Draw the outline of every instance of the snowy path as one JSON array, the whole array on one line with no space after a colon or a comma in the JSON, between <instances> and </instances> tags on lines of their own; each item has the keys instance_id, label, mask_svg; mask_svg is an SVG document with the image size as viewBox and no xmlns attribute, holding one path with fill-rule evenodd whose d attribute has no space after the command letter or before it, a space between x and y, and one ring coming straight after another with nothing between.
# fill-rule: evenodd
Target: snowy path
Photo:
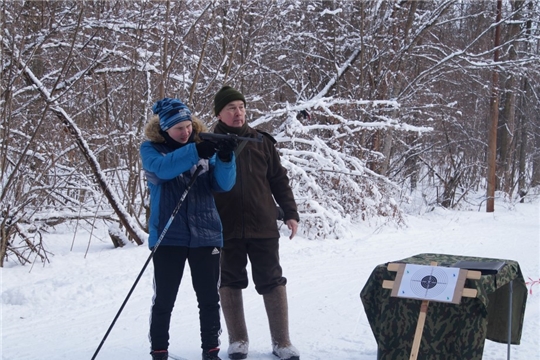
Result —
<instances>
[{"instance_id":1,"label":"snowy path","mask_svg":"<svg viewBox=\"0 0 540 360\"><path fill-rule=\"evenodd\" d=\"M283 236L281 243L282 262L288 282L291 339L301 352L303 360L376 360L376 344L359 297L360 292L373 269L379 264L422 253L441 253L510 259L518 261L525 278L540 279L539 263L540 221L539 208L536 204L517 204L515 210L498 209L497 213L436 211L419 218L408 218L409 227L404 229L387 229L373 234L373 229L357 230L355 239L309 241L303 238L289 239ZM57 234L49 234L52 250L56 254L47 266L22 267L11 264L1 270L2 298L1 355L3 360L84 359L91 358L149 254L147 248L131 246L115 250L107 243L93 242L86 260L84 254L88 237L81 233L73 252L68 252L73 234L69 229L59 229ZM152 293L151 265L150 265L97 357L102 360L123 359L138 360L149 359L148 330L148 316ZM187 268L173 317L170 352L191 360L200 360L197 307ZM250 360L277 360L270 352L270 339L263 301L251 285L244 293L247 323L250 336ZM528 301L521 345L511 347L513 360L540 359L537 340L540 336L540 285L536 285ZM507 345L486 341L484 355L485 360L506 360ZM221 358L226 359L227 332L223 321Z\"/></svg>"}]
</instances>

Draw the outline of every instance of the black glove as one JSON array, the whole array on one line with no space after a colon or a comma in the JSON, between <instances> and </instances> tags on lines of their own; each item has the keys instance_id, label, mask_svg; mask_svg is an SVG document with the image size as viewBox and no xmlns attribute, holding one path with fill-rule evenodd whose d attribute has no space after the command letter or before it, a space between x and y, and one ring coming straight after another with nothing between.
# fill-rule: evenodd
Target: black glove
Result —
<instances>
[{"instance_id":1,"label":"black glove","mask_svg":"<svg viewBox=\"0 0 540 360\"><path fill-rule=\"evenodd\" d=\"M208 159L213 156L216 152L216 144L210 141L205 140L195 145L198 153L199 157L203 159Z\"/></svg>"},{"instance_id":2,"label":"black glove","mask_svg":"<svg viewBox=\"0 0 540 360\"><path fill-rule=\"evenodd\" d=\"M276 206L277 216L277 220L284 220L284 218L285 214L283 209L279 206Z\"/></svg>"},{"instance_id":3,"label":"black glove","mask_svg":"<svg viewBox=\"0 0 540 360\"><path fill-rule=\"evenodd\" d=\"M217 153L220 160L224 162L228 162L231 161L232 157L232 152L237 148L238 144L237 140L235 139L223 139L218 141L217 145L218 151Z\"/></svg>"}]
</instances>

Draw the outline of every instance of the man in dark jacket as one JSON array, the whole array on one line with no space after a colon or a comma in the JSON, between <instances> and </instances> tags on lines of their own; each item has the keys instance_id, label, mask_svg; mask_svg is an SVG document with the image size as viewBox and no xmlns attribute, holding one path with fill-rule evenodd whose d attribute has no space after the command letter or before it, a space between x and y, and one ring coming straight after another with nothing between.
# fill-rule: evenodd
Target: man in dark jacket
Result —
<instances>
[{"instance_id":1,"label":"man in dark jacket","mask_svg":"<svg viewBox=\"0 0 540 360\"><path fill-rule=\"evenodd\" d=\"M269 321L273 350L273 354L283 360L299 360L299 352L291 343L289 336L287 299L285 286L287 281L283 275L279 260L279 232L276 219L276 202L284 212L284 220L291 232L290 239L294 237L297 232L299 217L286 169L281 165L279 154L275 146L275 141L269 134L264 134L262 142L241 141L236 152L237 177L235 186L228 192L215 194L216 203L224 228L224 247L222 253L220 299L229 335L229 345L228 354L230 359L247 359L249 341L245 322L242 298L242 290L248 286L248 277L246 269L248 258L251 263L253 281L257 292L262 295ZM214 97L214 112L219 120L214 129L215 133L223 134L230 133L245 137L257 137L258 131L248 126L245 119L245 97L232 87L224 86Z\"/></svg>"},{"instance_id":2,"label":"man in dark jacket","mask_svg":"<svg viewBox=\"0 0 540 360\"><path fill-rule=\"evenodd\" d=\"M219 360L219 336L221 332L219 306L220 254L223 242L222 226L213 197L213 191L228 191L235 183L236 170L233 151L235 146L222 146L216 155L216 144L200 140L198 134L205 129L204 125L192 115L188 108L178 99L164 98L153 105L154 115L144 130L148 140L141 145L140 152L150 192L149 246L152 250L157 245L153 258L154 272L154 292L149 331L152 359L157 360L168 359L169 331L171 315L183 274L185 263L189 262L193 286L198 300L203 360ZM195 170L199 167L203 168L187 193L187 186L193 178ZM181 200L181 207L174 218L170 217Z\"/></svg>"}]
</instances>

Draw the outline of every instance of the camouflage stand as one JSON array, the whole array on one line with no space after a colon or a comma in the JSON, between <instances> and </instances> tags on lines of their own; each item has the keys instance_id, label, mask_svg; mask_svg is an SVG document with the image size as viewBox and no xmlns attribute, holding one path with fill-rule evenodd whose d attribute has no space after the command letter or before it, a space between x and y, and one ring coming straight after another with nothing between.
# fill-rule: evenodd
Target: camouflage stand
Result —
<instances>
[{"instance_id":1,"label":"camouflage stand","mask_svg":"<svg viewBox=\"0 0 540 360\"><path fill-rule=\"evenodd\" d=\"M431 301L426 309L422 336L418 337L420 343L417 360L448 359L482 360L485 339L507 344L518 345L520 341L528 292L519 265L516 261L440 254L420 254L404 259L393 261L393 263L428 265L435 261L440 267L456 267L471 270L476 268L468 266L456 266L460 261L470 261L483 264L498 262L506 264L496 271L487 271L480 269L482 273L480 280L466 279L463 293L467 295L467 287L477 291L476 297L462 297L460 305ZM360 297L378 347L377 360L405 360L409 359L421 309L421 300L393 297L383 286L384 280L395 281L397 275L387 263L376 266L360 293Z\"/></svg>"},{"instance_id":2,"label":"camouflage stand","mask_svg":"<svg viewBox=\"0 0 540 360\"><path fill-rule=\"evenodd\" d=\"M475 298L478 290L469 288L464 288L465 279L473 279L477 280L481 278L481 272L475 271L460 270L456 286L451 289L452 295L448 302L459 304L462 296ZM417 360L421 340L429 303L428 297L424 295L421 305L410 355L409 360ZM395 281L387 280L383 281L382 287L386 289L392 289L391 297L409 297L407 296L401 296L399 291L403 277L403 274L406 268L406 264L390 263L387 267L388 271L397 272L397 276ZM429 266L437 266L437 262L432 261ZM440 301L435 299L431 301ZM421 293L417 296L421 297Z\"/></svg>"}]
</instances>

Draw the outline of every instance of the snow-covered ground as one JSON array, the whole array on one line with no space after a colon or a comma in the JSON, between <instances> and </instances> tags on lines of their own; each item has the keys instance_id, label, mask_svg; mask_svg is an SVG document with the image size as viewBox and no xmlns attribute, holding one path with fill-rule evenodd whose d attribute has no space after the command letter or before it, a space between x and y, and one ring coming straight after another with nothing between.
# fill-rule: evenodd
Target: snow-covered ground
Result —
<instances>
[{"instance_id":1,"label":"snow-covered ground","mask_svg":"<svg viewBox=\"0 0 540 360\"><path fill-rule=\"evenodd\" d=\"M354 238L335 240L310 240L299 236L290 241L285 235L281 242L281 258L288 284L291 338L305 360L375 360L377 348L359 294L376 265L423 253L437 253L517 260L532 293L528 298L521 345L511 346L511 358L517 360L539 359L540 319L540 280L539 260L540 227L539 200L530 203L512 205L496 203L496 212L436 210L417 217L407 216L407 228L356 229ZM47 234L46 243L53 254L50 263L22 267L10 260L1 271L1 352L3 360L88 359L92 357L148 256L147 246L129 246L114 250L105 230L91 237L79 228L74 237L74 228L58 227L55 233ZM96 359L149 359L148 322L152 290L152 269L150 264L99 353ZM200 360L198 310L187 267L173 316L170 351L189 360ZM251 350L248 360L276 360L271 354L269 332L262 299L250 284L244 295ZM507 358L507 345L486 340L483 359L496 360ZM221 358L226 359L227 332L223 321Z\"/></svg>"}]
</instances>

